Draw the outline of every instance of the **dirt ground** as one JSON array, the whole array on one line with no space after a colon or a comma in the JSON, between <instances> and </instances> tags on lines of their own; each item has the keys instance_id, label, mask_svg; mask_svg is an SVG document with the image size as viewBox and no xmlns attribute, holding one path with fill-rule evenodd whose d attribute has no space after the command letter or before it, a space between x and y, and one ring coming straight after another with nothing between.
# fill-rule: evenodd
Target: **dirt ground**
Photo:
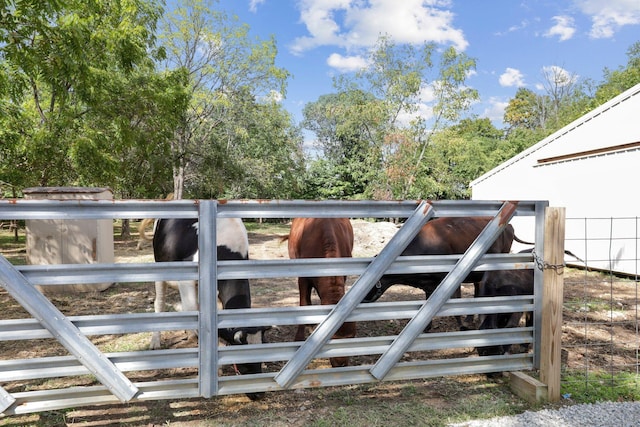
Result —
<instances>
[{"instance_id":1,"label":"dirt ground","mask_svg":"<svg viewBox=\"0 0 640 427\"><path fill-rule=\"evenodd\" d=\"M137 402L133 404L83 408L4 420L0 417L0 426L30 425L28 419L39 419L34 425L56 425L62 417L65 425L118 425L122 424L198 426L197 420L214 418L225 425L262 424L256 421L259 413L272 414L270 425L299 426L309 424L309 409L331 412L345 405L345 397L357 393L359 399L370 399L388 396L398 401L417 399L437 407L446 407L464 383L472 388L486 386L487 380L483 374L452 379L437 379L408 382L413 390L410 397L403 385L388 383L332 389L271 393L263 400L251 403L245 396L225 396L210 401L198 399L169 402ZM564 369L608 369L625 370L637 365L638 339L637 329L638 319L637 282L604 274L567 269L565 273L565 300L563 338ZM81 298L65 295L52 295L51 300L63 313L76 315L133 312L153 312L153 284L118 284L105 291L85 293ZM298 302L296 278L256 280L252 284L252 298L254 307L296 306ZM398 229L394 224L355 220L353 224L356 238L354 257L369 257L377 254ZM255 259L273 259L288 258L286 245L280 238L288 231L285 225L270 233L250 232L250 258ZM65 354L65 350L47 340L0 343L0 360ZM153 262L150 245L138 251L135 240L116 242L116 262ZM125 351L130 346L144 348L150 334L135 334L135 338L101 337L96 344L106 351ZM358 336L377 336L382 328L388 335L400 333L406 321L381 321L358 324ZM0 310L3 319L28 317L24 310L0 288ZM381 301L424 299L423 292L410 287L395 286L384 295ZM183 332L163 334L165 346L175 348L196 346ZM55 386L53 381L35 384L27 382L2 383L0 378L0 383L9 393ZM294 326L282 326L268 331L265 338L271 342L289 341L294 335ZM436 318L433 324L434 333L458 329L454 319ZM371 363L376 360L362 356L351 359L353 364ZM193 370L173 370L172 375L193 376ZM146 372L135 381L150 380L155 372ZM177 305L179 298L176 291L170 291L169 299ZM461 357L473 354L473 349L457 350ZM472 286L464 285L464 296L472 296ZM268 371L280 370L281 364L266 365ZM430 358L451 356L446 352L432 353ZM80 381L92 382L90 377Z\"/></svg>"}]
</instances>

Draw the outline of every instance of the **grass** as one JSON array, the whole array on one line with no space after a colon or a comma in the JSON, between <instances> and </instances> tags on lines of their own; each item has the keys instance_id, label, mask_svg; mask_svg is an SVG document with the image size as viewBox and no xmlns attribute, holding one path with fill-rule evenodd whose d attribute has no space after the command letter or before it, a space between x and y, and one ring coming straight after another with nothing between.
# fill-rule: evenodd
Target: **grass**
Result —
<instances>
[{"instance_id":1,"label":"grass","mask_svg":"<svg viewBox=\"0 0 640 427\"><path fill-rule=\"evenodd\" d=\"M510 392L507 381L487 382L483 376L454 378L439 378L430 380L386 385L377 384L316 390L317 398L330 408L338 408L334 411L322 412L310 419L308 425L318 427L347 425L356 427L363 426L405 426L409 425L432 426L442 426L452 423L517 414L534 407L516 397Z\"/></svg>"},{"instance_id":2,"label":"grass","mask_svg":"<svg viewBox=\"0 0 640 427\"><path fill-rule=\"evenodd\" d=\"M3 255L8 261L14 265L22 265L26 264L26 258L25 254L26 240L24 229L21 229L18 236L18 240L16 241L12 230L11 232L5 229L0 229L0 255Z\"/></svg>"},{"instance_id":3,"label":"grass","mask_svg":"<svg viewBox=\"0 0 640 427\"><path fill-rule=\"evenodd\" d=\"M104 352L108 353L141 351L148 350L151 337L151 333L137 333L133 334L127 334L114 337L99 347Z\"/></svg>"},{"instance_id":4,"label":"grass","mask_svg":"<svg viewBox=\"0 0 640 427\"><path fill-rule=\"evenodd\" d=\"M244 223L248 233L256 233L268 235L270 234L283 235L288 235L290 228L288 223L278 222L264 222L260 223L256 221L246 221L245 219Z\"/></svg>"},{"instance_id":5,"label":"grass","mask_svg":"<svg viewBox=\"0 0 640 427\"><path fill-rule=\"evenodd\" d=\"M562 393L564 397L576 403L591 403L607 401L640 401L640 375L630 372L610 373L603 371L570 371L563 374L562 389Z\"/></svg>"},{"instance_id":6,"label":"grass","mask_svg":"<svg viewBox=\"0 0 640 427\"><path fill-rule=\"evenodd\" d=\"M575 312L597 312L611 310L611 305L610 301L593 299L587 301L583 298L578 298L580 299L565 300L564 305L571 308Z\"/></svg>"}]
</instances>

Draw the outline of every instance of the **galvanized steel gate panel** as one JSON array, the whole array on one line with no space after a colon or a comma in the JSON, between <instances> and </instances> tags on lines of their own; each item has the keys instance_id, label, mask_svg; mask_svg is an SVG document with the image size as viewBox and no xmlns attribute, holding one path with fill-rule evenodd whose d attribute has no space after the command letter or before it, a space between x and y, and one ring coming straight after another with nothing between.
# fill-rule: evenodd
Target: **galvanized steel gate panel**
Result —
<instances>
[{"instance_id":1,"label":"galvanized steel gate panel","mask_svg":"<svg viewBox=\"0 0 640 427\"><path fill-rule=\"evenodd\" d=\"M221 395L322 385L332 385L424 377L426 372L439 375L488 372L499 365L501 370L519 370L537 366L538 355L491 356L453 360L397 363L404 352L516 342L539 343L540 328L420 334L434 316L522 311L533 311L536 325L540 325L541 274L536 270L534 296L494 298L490 300L448 300L460 281L472 270L533 268L531 255L483 254L513 215L536 217L536 252L542 254L544 202L474 202L464 201L406 202L210 201L0 201L0 219L18 219L199 218L200 264L183 262L151 264L112 264L29 266L13 267L0 256L0 282L36 319L0 320L0 341L53 336L65 344L73 356L15 361L0 361L0 372L10 381L41 371L47 376L91 373L105 386L85 387L59 390L54 394L27 392L10 394L0 386L0 409L5 415L89 404L123 401ZM215 257L215 220L220 217L267 218L318 217L402 217L408 220L377 257L346 259L264 260L201 262ZM199 279L199 313L149 313L64 317L30 282L46 285L71 283L80 276L85 283ZM299 275L303 271L308 275L361 275L337 305L326 306L216 310L217 279L287 277ZM425 222L436 216L490 216L496 217L467 252L461 256L397 257ZM91 334L190 329L199 329L199 349L161 350L103 354L85 337ZM400 271L423 272L450 272L428 301L358 304L381 275ZM304 343L276 343L218 348L217 328L318 322L318 327ZM398 337L378 337L329 340L343 321L413 318ZM134 384L124 375L125 371L176 366L198 368L198 378ZM306 369L313 358L359 354L381 354L376 365L314 370ZM236 363L264 362L287 360L280 372L236 377L218 377L218 366Z\"/></svg>"}]
</instances>

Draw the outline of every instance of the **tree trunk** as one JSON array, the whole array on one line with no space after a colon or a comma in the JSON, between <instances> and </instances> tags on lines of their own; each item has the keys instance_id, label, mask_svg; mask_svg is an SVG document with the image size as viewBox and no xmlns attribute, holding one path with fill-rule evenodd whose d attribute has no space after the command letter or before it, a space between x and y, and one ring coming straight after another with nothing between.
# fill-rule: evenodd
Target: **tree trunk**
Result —
<instances>
[{"instance_id":1,"label":"tree trunk","mask_svg":"<svg viewBox=\"0 0 640 427\"><path fill-rule=\"evenodd\" d=\"M173 200L180 200L182 199L184 184L184 172L185 170L183 166L179 166L174 168L174 173L173 180L174 178L174 183Z\"/></svg>"},{"instance_id":2,"label":"tree trunk","mask_svg":"<svg viewBox=\"0 0 640 427\"><path fill-rule=\"evenodd\" d=\"M131 236L130 227L130 219L124 219L122 220L121 233L121 237L125 240L129 240Z\"/></svg>"}]
</instances>

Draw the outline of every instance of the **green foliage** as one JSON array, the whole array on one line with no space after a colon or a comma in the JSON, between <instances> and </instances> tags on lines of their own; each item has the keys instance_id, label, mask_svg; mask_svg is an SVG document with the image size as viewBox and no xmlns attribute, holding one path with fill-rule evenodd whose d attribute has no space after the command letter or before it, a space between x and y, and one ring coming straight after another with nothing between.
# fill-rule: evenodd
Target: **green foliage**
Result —
<instances>
[{"instance_id":1,"label":"green foliage","mask_svg":"<svg viewBox=\"0 0 640 427\"><path fill-rule=\"evenodd\" d=\"M158 73L134 71L130 75L112 79L102 102L87 115L92 127L83 129L84 138L79 141L74 148L77 152L72 156L74 169L78 172L79 178L84 183L95 185L107 183L118 190L122 197L159 197L173 190L167 183L171 182L170 141L178 124L182 121L189 99L185 89L187 78L185 70L179 69L172 72Z\"/></svg>"},{"instance_id":2,"label":"green foliage","mask_svg":"<svg viewBox=\"0 0 640 427\"><path fill-rule=\"evenodd\" d=\"M603 83L580 82L557 67L548 68L542 94L521 87L505 109L506 130L496 129L488 119L465 118L466 113L479 94L464 83L476 61L450 47L440 51L432 44L415 45L397 44L382 36L370 54L367 67L356 73L341 75L334 80L335 93L324 95L305 107L302 126L317 134L319 157L308 161L303 151L301 130L278 100L285 95L289 73L276 65L276 40L251 38L248 27L218 9L216 1L183 0L166 16L159 0L58 0L7 2L0 3L0 181L19 189L29 186L86 185L111 187L118 197L161 197L172 191L178 196L217 198L346 198L385 199L469 197L468 182L640 81L640 41L629 47L627 64L614 70L605 69Z\"/></svg>"},{"instance_id":3,"label":"green foliage","mask_svg":"<svg viewBox=\"0 0 640 427\"><path fill-rule=\"evenodd\" d=\"M516 93L515 97L511 99L505 109L504 118L504 122L512 128L523 129L534 129L540 126L543 120L543 114L539 97L532 90L525 88L519 88Z\"/></svg>"},{"instance_id":4,"label":"green foliage","mask_svg":"<svg viewBox=\"0 0 640 427\"><path fill-rule=\"evenodd\" d=\"M302 136L289 115L278 102L256 102L249 92L245 92L243 98L239 97L229 106L226 117L202 147L201 155L194 159L192 169L197 172L189 181L186 186L188 192L203 197L243 198L294 198L298 196L304 171L304 161L302 149Z\"/></svg>"},{"instance_id":5,"label":"green foliage","mask_svg":"<svg viewBox=\"0 0 640 427\"><path fill-rule=\"evenodd\" d=\"M305 198L355 198L371 196L367 192L370 182L376 179L379 156L375 149L377 145L376 141L379 137L378 124L384 123L387 119L383 103L371 94L355 89L335 94L323 95L315 102L307 104L303 110L304 120L302 126L315 132L322 151L322 159L312 162L305 181Z\"/></svg>"},{"instance_id":6,"label":"green foliage","mask_svg":"<svg viewBox=\"0 0 640 427\"><path fill-rule=\"evenodd\" d=\"M327 159L320 158L311 162L304 176L304 188L301 197L305 199L353 199L357 198L358 192L354 187L354 183L343 178L350 175L345 165L338 165Z\"/></svg>"},{"instance_id":7,"label":"green foliage","mask_svg":"<svg viewBox=\"0 0 640 427\"><path fill-rule=\"evenodd\" d=\"M0 120L3 160L0 165L1 178L19 187L35 185L91 185L110 186L118 193L128 196L146 195L149 190L124 182L130 165L130 151L140 151L141 134L162 144L162 137L166 138L166 123L171 123L181 104L180 81L157 75L153 68L154 55L162 53L154 49L156 23L163 10L157 2L144 0L96 1L20 2L3 6L0 18L3 24L0 34L0 64L4 72L0 90ZM175 96L165 102L165 107L153 109L147 106L161 104L160 99L172 91ZM138 157L135 164L139 168L144 166ZM168 102L175 106L167 109Z\"/></svg>"}]
</instances>

